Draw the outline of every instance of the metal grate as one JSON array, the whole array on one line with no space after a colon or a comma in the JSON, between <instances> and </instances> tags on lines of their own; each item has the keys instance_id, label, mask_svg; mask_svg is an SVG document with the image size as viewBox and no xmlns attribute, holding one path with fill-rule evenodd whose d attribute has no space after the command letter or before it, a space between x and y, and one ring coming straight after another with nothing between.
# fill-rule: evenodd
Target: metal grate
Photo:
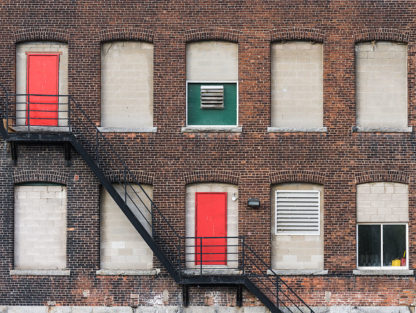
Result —
<instances>
[{"instance_id":1,"label":"metal grate","mask_svg":"<svg viewBox=\"0 0 416 313\"><path fill-rule=\"evenodd\" d=\"M224 89L223 85L201 85L201 109L223 109L224 107Z\"/></svg>"},{"instance_id":2,"label":"metal grate","mask_svg":"<svg viewBox=\"0 0 416 313\"><path fill-rule=\"evenodd\" d=\"M298 235L319 235L320 229L320 192L313 190L280 190L276 192L275 234Z\"/></svg>"}]
</instances>

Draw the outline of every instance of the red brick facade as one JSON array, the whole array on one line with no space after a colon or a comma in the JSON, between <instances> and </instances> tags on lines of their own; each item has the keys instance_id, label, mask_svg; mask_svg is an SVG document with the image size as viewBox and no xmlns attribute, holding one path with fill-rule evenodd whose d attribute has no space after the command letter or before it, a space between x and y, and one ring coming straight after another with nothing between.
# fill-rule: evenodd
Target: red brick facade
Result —
<instances>
[{"instance_id":1,"label":"red brick facade","mask_svg":"<svg viewBox=\"0 0 416 313\"><path fill-rule=\"evenodd\" d=\"M5 0L0 5L0 80L11 92L15 90L16 43L27 41L58 41L67 43L69 50L69 92L98 124L100 120L100 44L105 41L120 40L139 40L154 43L154 125L158 129L156 133L106 134L142 183L152 184L154 189L153 200L183 235L185 231L185 189L187 184L199 182L221 182L239 185L239 230L263 257L266 262L270 261L271 185L288 182L310 182L324 185L324 268L329 271L328 275L286 277L288 281L311 306L345 305L360 306L378 305L383 306L410 305L416 302L416 281L414 276L355 276L356 262L356 184L381 181L405 183L409 185L409 269L416 269L416 227L415 142L414 133L353 133L356 118L354 46L356 42L380 40L408 43L408 126L416 126L415 94L416 50L416 3L404 0L366 0L216 1L35 1ZM167 289L169 293L168 305L181 304L181 289L164 270L157 276L95 276L100 264L99 183L82 159L74 153L71 167L65 166L63 148L58 145L19 145L17 166L10 159L9 146L0 139L0 305L46 305L49 300L64 305L148 305L155 295ZM10 276L9 272L13 267L13 185L27 181L48 181L66 184L68 189L68 233L67 264L72 274L68 277ZM182 133L180 128L186 125L186 98L185 51L186 43L201 40L224 40L238 43L239 61L239 124L242 128L242 133ZM287 40L311 40L323 43L324 89L324 133L267 133L270 122L271 42ZM190 291L190 305L210 305L209 292L218 290L221 305L235 306L235 290L224 287L195 288ZM261 206L257 211L247 207L247 199L260 198ZM251 296L245 293L244 305L259 304ZM109 177L121 177L117 169L108 169ZM82 295L85 290L89 290L89 296ZM155 259L155 267L162 267Z\"/></svg>"}]
</instances>

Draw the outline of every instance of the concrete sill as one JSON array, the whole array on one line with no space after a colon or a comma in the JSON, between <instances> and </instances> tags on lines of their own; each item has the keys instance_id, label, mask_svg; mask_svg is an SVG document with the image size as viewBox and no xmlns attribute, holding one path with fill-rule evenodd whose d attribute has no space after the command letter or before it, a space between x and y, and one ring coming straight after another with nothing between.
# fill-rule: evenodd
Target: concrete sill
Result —
<instances>
[{"instance_id":1,"label":"concrete sill","mask_svg":"<svg viewBox=\"0 0 416 313\"><path fill-rule=\"evenodd\" d=\"M277 270L273 269L274 273L275 273L280 276L311 276L328 275L328 270L312 270L314 269L308 270ZM270 275L274 275L272 271L268 269L267 274Z\"/></svg>"},{"instance_id":2,"label":"concrete sill","mask_svg":"<svg viewBox=\"0 0 416 313\"><path fill-rule=\"evenodd\" d=\"M185 126L187 127L182 127L181 132L184 133L202 133L209 132L224 133L228 132L233 133L241 133L242 131L242 127L234 126Z\"/></svg>"},{"instance_id":3,"label":"concrete sill","mask_svg":"<svg viewBox=\"0 0 416 313\"><path fill-rule=\"evenodd\" d=\"M267 132L273 133L274 132L327 132L327 127L306 128L294 128L276 127L268 127L267 130Z\"/></svg>"},{"instance_id":4,"label":"concrete sill","mask_svg":"<svg viewBox=\"0 0 416 313\"><path fill-rule=\"evenodd\" d=\"M160 269L156 268L158 269L146 270L114 270L104 269L98 270L96 271L96 275L105 276L145 276L150 275L152 276L157 275L160 273Z\"/></svg>"},{"instance_id":5,"label":"concrete sill","mask_svg":"<svg viewBox=\"0 0 416 313\"><path fill-rule=\"evenodd\" d=\"M241 275L243 271L234 269L229 269L223 268L225 269L202 269L202 275ZM182 271L183 274L192 276L196 276L201 275L201 273L200 269L187 269Z\"/></svg>"},{"instance_id":6,"label":"concrete sill","mask_svg":"<svg viewBox=\"0 0 416 313\"><path fill-rule=\"evenodd\" d=\"M67 133L65 132L69 132L72 130L67 126L62 126L58 127L52 126L29 126L31 127L25 126L15 126L10 128L12 129L10 130L17 132L30 132L54 132L52 133L60 132Z\"/></svg>"},{"instance_id":7,"label":"concrete sill","mask_svg":"<svg viewBox=\"0 0 416 313\"><path fill-rule=\"evenodd\" d=\"M153 127L133 128L126 128L108 127L98 127L98 129L100 132L107 133L156 133L157 131L157 127Z\"/></svg>"},{"instance_id":8,"label":"concrete sill","mask_svg":"<svg viewBox=\"0 0 416 313\"><path fill-rule=\"evenodd\" d=\"M378 128L374 128L357 126L353 126L352 129L353 132L362 133L378 133L376 132L385 133L410 133L414 130L413 129L412 127L400 128L382 127Z\"/></svg>"},{"instance_id":9,"label":"concrete sill","mask_svg":"<svg viewBox=\"0 0 416 313\"><path fill-rule=\"evenodd\" d=\"M70 270L52 270L54 269L40 270L31 269L23 270L16 269L14 270L10 270L10 275L13 276L70 276Z\"/></svg>"},{"instance_id":10,"label":"concrete sill","mask_svg":"<svg viewBox=\"0 0 416 313\"><path fill-rule=\"evenodd\" d=\"M353 274L359 276L410 276L414 275L414 271L413 270L403 269L379 269L381 270L376 269L372 270L360 269L358 270L353 270Z\"/></svg>"}]
</instances>

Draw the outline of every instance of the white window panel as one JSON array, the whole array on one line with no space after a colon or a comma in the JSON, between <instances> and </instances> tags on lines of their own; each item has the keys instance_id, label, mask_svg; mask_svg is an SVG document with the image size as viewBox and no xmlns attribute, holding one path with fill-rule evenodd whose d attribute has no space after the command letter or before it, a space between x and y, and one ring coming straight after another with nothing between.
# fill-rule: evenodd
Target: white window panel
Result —
<instances>
[{"instance_id":1,"label":"white window panel","mask_svg":"<svg viewBox=\"0 0 416 313\"><path fill-rule=\"evenodd\" d=\"M320 192L315 190L277 190L276 194L275 235L320 235Z\"/></svg>"}]
</instances>

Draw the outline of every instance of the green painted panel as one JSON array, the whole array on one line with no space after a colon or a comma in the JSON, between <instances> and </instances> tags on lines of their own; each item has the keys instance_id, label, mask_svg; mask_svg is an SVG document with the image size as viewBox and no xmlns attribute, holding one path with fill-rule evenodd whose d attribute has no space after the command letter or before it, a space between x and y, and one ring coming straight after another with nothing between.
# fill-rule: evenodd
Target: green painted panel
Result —
<instances>
[{"instance_id":1,"label":"green painted panel","mask_svg":"<svg viewBox=\"0 0 416 313\"><path fill-rule=\"evenodd\" d=\"M236 83L188 83L188 125L237 125L237 88ZM200 109L200 85L224 85L224 109Z\"/></svg>"}]
</instances>

